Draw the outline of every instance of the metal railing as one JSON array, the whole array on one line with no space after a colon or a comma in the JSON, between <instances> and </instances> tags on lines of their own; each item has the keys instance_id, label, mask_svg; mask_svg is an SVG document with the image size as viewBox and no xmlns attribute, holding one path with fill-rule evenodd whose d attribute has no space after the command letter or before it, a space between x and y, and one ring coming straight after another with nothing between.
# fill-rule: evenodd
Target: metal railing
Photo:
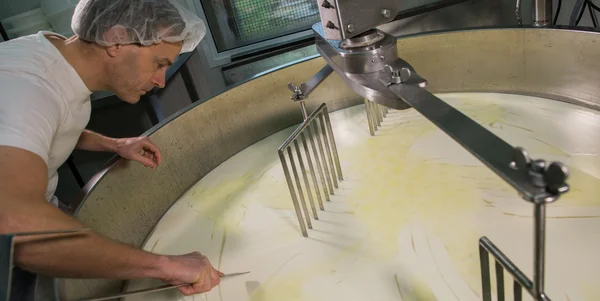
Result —
<instances>
[{"instance_id":1,"label":"metal railing","mask_svg":"<svg viewBox=\"0 0 600 301\"><path fill-rule=\"evenodd\" d=\"M343 176L327 107L324 102L308 116L304 121L279 148L278 152L301 230L304 237L308 236L306 228L312 229L311 217L306 203L305 192L312 210L313 219L318 220L318 215L313 196L316 196L320 210L324 210L323 199L330 202L330 195L334 195L334 188L338 188L338 180L343 181ZM308 168L314 189L314 195L310 182L305 162ZM297 164L299 165L302 176L304 188L298 171ZM290 172L290 165L294 180L293 182ZM320 184L317 180L316 173L320 179ZM289 166L285 156L289 159ZM302 151L299 145L302 144Z\"/></svg>"}]
</instances>

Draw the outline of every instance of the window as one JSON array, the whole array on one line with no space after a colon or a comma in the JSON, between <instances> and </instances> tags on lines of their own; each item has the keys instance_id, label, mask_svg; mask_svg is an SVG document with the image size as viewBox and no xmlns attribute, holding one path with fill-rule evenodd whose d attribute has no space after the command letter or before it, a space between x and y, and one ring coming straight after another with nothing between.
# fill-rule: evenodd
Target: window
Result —
<instances>
[{"instance_id":1,"label":"window","mask_svg":"<svg viewBox=\"0 0 600 301\"><path fill-rule=\"evenodd\" d=\"M317 1L313 0L200 0L216 47L218 52L223 52L248 45L310 29L313 24L320 21Z\"/></svg>"}]
</instances>

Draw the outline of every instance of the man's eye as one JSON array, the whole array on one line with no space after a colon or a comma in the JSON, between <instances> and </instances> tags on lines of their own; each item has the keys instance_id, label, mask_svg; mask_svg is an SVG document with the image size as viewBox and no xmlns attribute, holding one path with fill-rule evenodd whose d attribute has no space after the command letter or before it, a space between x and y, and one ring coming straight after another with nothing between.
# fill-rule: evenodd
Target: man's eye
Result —
<instances>
[{"instance_id":1,"label":"man's eye","mask_svg":"<svg viewBox=\"0 0 600 301\"><path fill-rule=\"evenodd\" d=\"M160 63L158 65L158 69L161 69L165 67L165 65Z\"/></svg>"}]
</instances>

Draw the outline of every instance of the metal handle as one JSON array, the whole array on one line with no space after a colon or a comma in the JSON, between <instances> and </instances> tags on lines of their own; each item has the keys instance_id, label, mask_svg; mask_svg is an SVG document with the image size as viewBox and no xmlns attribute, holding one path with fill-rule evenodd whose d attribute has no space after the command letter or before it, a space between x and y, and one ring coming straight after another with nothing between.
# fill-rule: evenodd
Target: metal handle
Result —
<instances>
[{"instance_id":1,"label":"metal handle","mask_svg":"<svg viewBox=\"0 0 600 301\"><path fill-rule=\"evenodd\" d=\"M178 285L165 285L153 288L143 289L127 292L110 295L96 298L87 299L83 299L71 300L74 301L100 301L113 299L126 297L130 296L143 294L157 292L171 289L181 287L190 284L182 284ZM250 271L245 272L241 272L222 275L221 278L231 277L234 276L246 274L250 273Z\"/></svg>"}]
</instances>

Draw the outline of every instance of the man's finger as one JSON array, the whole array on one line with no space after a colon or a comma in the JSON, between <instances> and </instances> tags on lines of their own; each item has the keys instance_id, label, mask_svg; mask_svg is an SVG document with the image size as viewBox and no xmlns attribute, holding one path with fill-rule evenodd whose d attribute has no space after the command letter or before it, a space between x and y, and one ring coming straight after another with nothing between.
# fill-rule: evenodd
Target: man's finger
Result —
<instances>
[{"instance_id":1,"label":"man's finger","mask_svg":"<svg viewBox=\"0 0 600 301\"><path fill-rule=\"evenodd\" d=\"M213 269L211 273L211 278L212 286L215 286L219 284L220 282L220 277L222 276L220 272L219 272L215 269Z\"/></svg>"},{"instance_id":2,"label":"man's finger","mask_svg":"<svg viewBox=\"0 0 600 301\"><path fill-rule=\"evenodd\" d=\"M142 164L147 167L152 167L153 169L156 165L156 163L154 163L154 161L146 157L141 155L138 155L134 157L134 159Z\"/></svg>"},{"instance_id":3,"label":"man's finger","mask_svg":"<svg viewBox=\"0 0 600 301\"><path fill-rule=\"evenodd\" d=\"M155 163L158 164L156 159L154 155L150 152L146 152L142 155L145 157L151 160Z\"/></svg>"},{"instance_id":4,"label":"man's finger","mask_svg":"<svg viewBox=\"0 0 600 301\"><path fill-rule=\"evenodd\" d=\"M189 285L185 285L178 288L178 289L183 295L188 296L195 294L196 291L193 286Z\"/></svg>"},{"instance_id":5,"label":"man's finger","mask_svg":"<svg viewBox=\"0 0 600 301\"><path fill-rule=\"evenodd\" d=\"M161 157L159 148L148 139L144 139L143 141L142 139L142 144L143 148L152 152L156 159L158 165L159 164L161 163Z\"/></svg>"}]
</instances>

